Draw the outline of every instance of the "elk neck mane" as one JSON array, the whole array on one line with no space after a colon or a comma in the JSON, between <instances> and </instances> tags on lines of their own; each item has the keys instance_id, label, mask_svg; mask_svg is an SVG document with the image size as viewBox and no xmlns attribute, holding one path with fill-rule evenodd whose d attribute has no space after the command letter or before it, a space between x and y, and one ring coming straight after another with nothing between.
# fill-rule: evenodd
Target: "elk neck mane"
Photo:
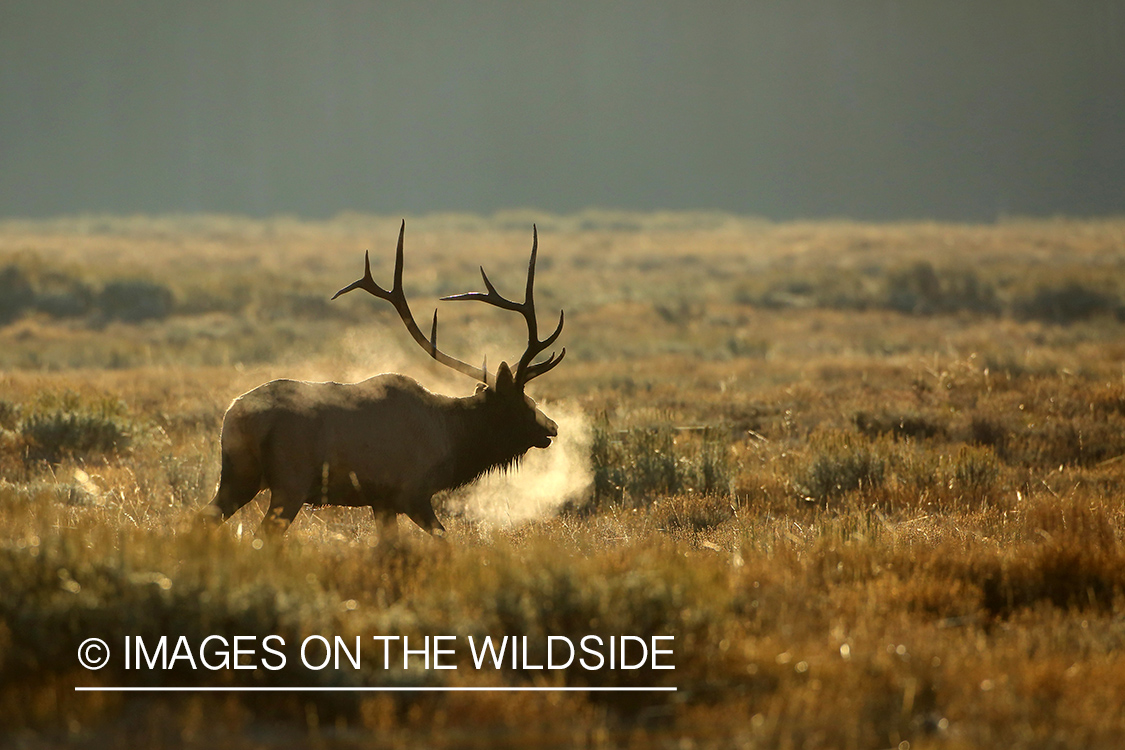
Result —
<instances>
[{"instance_id":1,"label":"elk neck mane","mask_svg":"<svg viewBox=\"0 0 1125 750\"><path fill-rule=\"evenodd\" d=\"M500 413L490 408L482 394L452 399L458 407L451 412L450 437L454 447L449 477L445 483L447 490L467 485L483 475L496 472L505 473L517 467L531 445L521 445L510 437L511 433L505 427Z\"/></svg>"}]
</instances>

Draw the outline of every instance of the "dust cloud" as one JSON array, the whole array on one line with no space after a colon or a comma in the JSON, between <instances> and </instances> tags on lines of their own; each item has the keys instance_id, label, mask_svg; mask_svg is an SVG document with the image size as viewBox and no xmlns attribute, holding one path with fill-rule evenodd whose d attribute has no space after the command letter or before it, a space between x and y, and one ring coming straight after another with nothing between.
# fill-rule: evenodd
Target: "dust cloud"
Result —
<instances>
[{"instance_id":1,"label":"dust cloud","mask_svg":"<svg viewBox=\"0 0 1125 750\"><path fill-rule=\"evenodd\" d=\"M302 363L298 371L289 376L314 381L332 381L344 383L356 383L384 373L397 373L413 378L430 391L453 396L471 395L476 384L464 376L434 364L417 348L402 341L405 334L401 326L395 327L363 326L348 329L341 337L336 355L328 359L307 361Z\"/></svg>"},{"instance_id":2,"label":"dust cloud","mask_svg":"<svg viewBox=\"0 0 1125 750\"><path fill-rule=\"evenodd\" d=\"M589 460L592 431L587 416L575 405L563 403L541 404L540 409L558 424L558 436L550 447L544 450L532 449L525 455L518 468L506 473L490 473L456 494L447 501L450 509L485 527L500 528L510 527L552 515L567 502L578 498L588 489L592 481L592 468Z\"/></svg>"}]
</instances>

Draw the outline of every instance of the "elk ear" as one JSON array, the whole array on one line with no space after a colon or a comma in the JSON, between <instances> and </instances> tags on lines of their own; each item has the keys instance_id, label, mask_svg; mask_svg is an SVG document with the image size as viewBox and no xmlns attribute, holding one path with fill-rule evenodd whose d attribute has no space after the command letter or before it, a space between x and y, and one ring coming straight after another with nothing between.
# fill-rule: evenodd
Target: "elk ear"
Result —
<instances>
[{"instance_id":1,"label":"elk ear","mask_svg":"<svg viewBox=\"0 0 1125 750\"><path fill-rule=\"evenodd\" d=\"M496 383L496 389L499 391L507 390L516 388L514 378L510 369L506 362L502 362L497 370Z\"/></svg>"}]
</instances>

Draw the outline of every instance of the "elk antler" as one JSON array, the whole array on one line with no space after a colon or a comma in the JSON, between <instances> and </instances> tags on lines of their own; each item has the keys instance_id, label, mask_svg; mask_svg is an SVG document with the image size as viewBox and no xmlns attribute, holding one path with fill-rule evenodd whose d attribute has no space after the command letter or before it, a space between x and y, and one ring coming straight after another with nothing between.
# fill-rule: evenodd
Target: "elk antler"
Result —
<instances>
[{"instance_id":1,"label":"elk antler","mask_svg":"<svg viewBox=\"0 0 1125 750\"><path fill-rule=\"evenodd\" d=\"M485 366L477 368L450 356L437 349L437 311L435 310L429 340L420 330L411 313L402 286L403 256L403 245L405 221L403 221L399 234L392 288L388 291L381 288L373 279L370 268L369 254L365 251L365 268L363 278L340 290L331 298L334 299L355 289L362 289L379 298L391 302L414 340L435 360L457 371L479 380L490 386L495 385L495 378L489 375Z\"/></svg>"},{"instance_id":2,"label":"elk antler","mask_svg":"<svg viewBox=\"0 0 1125 750\"><path fill-rule=\"evenodd\" d=\"M545 373L560 363L565 355L565 347L556 356L554 352L544 361L532 365L532 360L554 342L560 335L565 317L561 310L558 325L552 334L542 341L538 339L536 314L534 309L533 290L537 248L537 229L533 224L533 245L530 257L524 302L520 303L508 299L499 294L488 278L482 266L480 270L487 292L472 292L440 298L444 300L478 300L503 309L519 312L525 319L528 330L528 346L519 361L514 378L514 383L522 389L528 381Z\"/></svg>"}]
</instances>

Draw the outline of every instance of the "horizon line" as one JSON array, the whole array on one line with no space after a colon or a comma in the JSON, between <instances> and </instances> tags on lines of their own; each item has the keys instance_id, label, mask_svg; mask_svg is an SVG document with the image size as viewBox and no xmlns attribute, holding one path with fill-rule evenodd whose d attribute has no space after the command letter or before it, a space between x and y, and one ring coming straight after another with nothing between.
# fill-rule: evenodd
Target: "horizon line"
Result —
<instances>
[{"instance_id":1,"label":"horizon line","mask_svg":"<svg viewBox=\"0 0 1125 750\"><path fill-rule=\"evenodd\" d=\"M101 687L75 686L75 692L673 692L678 691L678 687L642 686L598 687L563 686L559 687L523 686L500 686L496 687L476 686L431 687L423 686L364 686L352 687L330 686L202 686L198 687L184 686L105 686Z\"/></svg>"}]
</instances>

